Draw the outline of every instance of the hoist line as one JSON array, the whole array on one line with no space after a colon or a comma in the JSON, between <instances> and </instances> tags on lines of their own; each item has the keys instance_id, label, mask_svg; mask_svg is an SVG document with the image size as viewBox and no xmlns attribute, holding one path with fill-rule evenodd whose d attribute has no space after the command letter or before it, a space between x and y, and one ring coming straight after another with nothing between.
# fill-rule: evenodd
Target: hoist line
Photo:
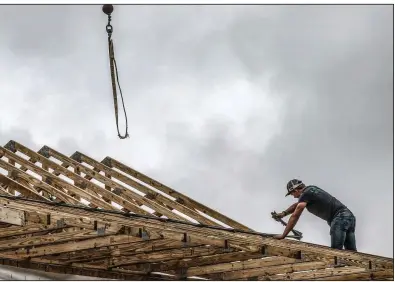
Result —
<instances>
[{"instance_id":1,"label":"hoist line","mask_svg":"<svg viewBox=\"0 0 395 282\"><path fill-rule=\"evenodd\" d=\"M113 10L112 5L103 5L103 12L108 15L108 23L106 27L106 30L108 34L108 44L109 58L111 78L114 106L116 124L118 133L118 137L121 139L125 139L129 137L128 130L128 122L122 90L120 85L119 80L117 65L114 52L114 46L113 42L112 37L113 28L111 24L111 14ZM118 86L121 99L124 113L125 117L125 127L126 125L125 135L121 136L119 129L118 107L117 90L117 86Z\"/></svg>"}]
</instances>

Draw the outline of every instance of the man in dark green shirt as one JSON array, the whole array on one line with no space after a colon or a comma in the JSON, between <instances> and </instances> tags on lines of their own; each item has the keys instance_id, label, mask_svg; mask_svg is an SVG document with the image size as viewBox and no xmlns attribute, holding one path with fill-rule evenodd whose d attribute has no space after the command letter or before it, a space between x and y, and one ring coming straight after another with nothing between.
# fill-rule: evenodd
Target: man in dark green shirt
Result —
<instances>
[{"instance_id":1,"label":"man in dark green shirt","mask_svg":"<svg viewBox=\"0 0 395 282\"><path fill-rule=\"evenodd\" d=\"M328 223L330 227L331 243L331 248L344 249L356 251L355 229L356 223L355 217L349 209L337 199L325 191L314 185L306 186L301 180L293 179L287 183L287 192L286 196L291 195L298 199L298 201L283 212L273 215L277 218L281 218L286 216L292 214L286 227L282 235L275 236L276 239L284 239L296 224L305 207L310 212Z\"/></svg>"}]
</instances>

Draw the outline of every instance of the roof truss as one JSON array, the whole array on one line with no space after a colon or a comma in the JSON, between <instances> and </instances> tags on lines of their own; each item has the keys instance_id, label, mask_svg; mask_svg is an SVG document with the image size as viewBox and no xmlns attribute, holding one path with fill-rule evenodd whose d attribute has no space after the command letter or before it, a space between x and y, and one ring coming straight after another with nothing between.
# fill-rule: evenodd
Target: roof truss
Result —
<instances>
[{"instance_id":1,"label":"roof truss","mask_svg":"<svg viewBox=\"0 0 395 282\"><path fill-rule=\"evenodd\" d=\"M289 239L279 241L266 236L262 236L245 226L151 178L109 157L99 162L77 151L69 158L46 145L36 152L14 141L10 141L4 147L0 147L0 168L5 172L0 174L0 263L3 264L52 272L101 277L110 279L189 280L329 280L382 279L393 278L393 259L358 252L342 251Z\"/></svg>"}]
</instances>

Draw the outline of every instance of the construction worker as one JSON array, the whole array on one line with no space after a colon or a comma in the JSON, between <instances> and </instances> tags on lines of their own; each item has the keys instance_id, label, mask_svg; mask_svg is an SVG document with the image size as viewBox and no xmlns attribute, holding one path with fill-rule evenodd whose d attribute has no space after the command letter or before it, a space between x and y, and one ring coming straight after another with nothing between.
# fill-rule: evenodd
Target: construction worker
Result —
<instances>
[{"instance_id":1,"label":"construction worker","mask_svg":"<svg viewBox=\"0 0 395 282\"><path fill-rule=\"evenodd\" d=\"M298 198L298 202L295 203L283 212L274 214L273 217L278 218L282 218L288 215L292 214L282 235L277 235L273 238L280 239L284 239L296 224L305 208L313 214L326 221L330 225L331 244L331 248L342 249L350 250L357 251L356 245L355 234L356 219L353 214L345 205L325 191L318 187L313 185L307 186L301 181L297 179L292 179L287 184L287 192L286 196L291 195L295 198Z\"/></svg>"}]
</instances>

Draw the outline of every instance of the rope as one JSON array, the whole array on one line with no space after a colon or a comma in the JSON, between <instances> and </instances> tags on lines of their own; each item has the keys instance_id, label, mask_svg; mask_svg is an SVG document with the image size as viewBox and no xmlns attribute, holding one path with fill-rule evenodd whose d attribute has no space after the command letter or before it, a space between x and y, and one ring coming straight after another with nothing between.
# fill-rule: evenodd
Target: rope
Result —
<instances>
[{"instance_id":1,"label":"rope","mask_svg":"<svg viewBox=\"0 0 395 282\"><path fill-rule=\"evenodd\" d=\"M108 43L109 57L111 76L112 88L114 104L115 116L116 124L119 138L122 139L129 137L128 130L128 121L124 101L121 87L120 86L117 66L115 58L114 49L114 45L111 36L112 36L113 28L111 24L111 16L109 12L108 17L108 23L106 27L106 30L108 34ZM126 125L125 135L121 135L119 130L118 115L118 110L117 89L118 84L119 91L121 98L125 117Z\"/></svg>"}]
</instances>

